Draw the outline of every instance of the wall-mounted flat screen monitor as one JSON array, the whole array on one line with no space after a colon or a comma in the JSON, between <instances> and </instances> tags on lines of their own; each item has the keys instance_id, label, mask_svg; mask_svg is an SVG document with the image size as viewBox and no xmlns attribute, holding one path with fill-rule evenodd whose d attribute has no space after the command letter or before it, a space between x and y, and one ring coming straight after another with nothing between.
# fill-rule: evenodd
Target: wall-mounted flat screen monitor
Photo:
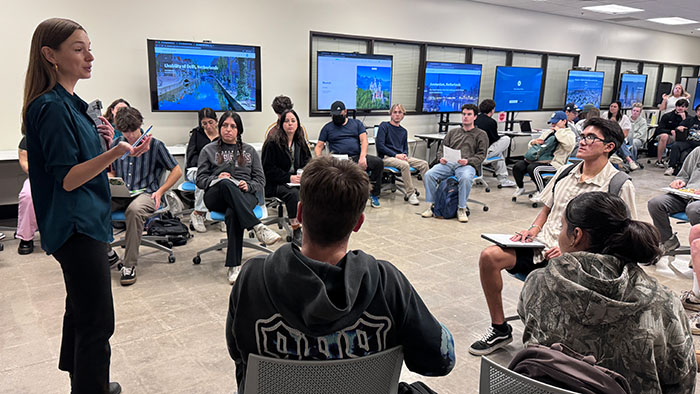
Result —
<instances>
[{"instance_id":1,"label":"wall-mounted flat screen monitor","mask_svg":"<svg viewBox=\"0 0 700 394\"><path fill-rule=\"evenodd\" d=\"M601 102L603 88L604 72L575 70L569 70L568 74L567 83L566 98L565 103L575 103L580 110L584 105L591 104L599 109Z\"/></svg>"},{"instance_id":2,"label":"wall-mounted flat screen monitor","mask_svg":"<svg viewBox=\"0 0 700 394\"><path fill-rule=\"evenodd\" d=\"M154 40L148 39L147 44L149 70L151 106L153 111L197 111L204 107L209 107L217 111L233 110L238 111L261 111L260 47L199 42Z\"/></svg>"},{"instance_id":3,"label":"wall-mounted flat screen monitor","mask_svg":"<svg viewBox=\"0 0 700 394\"><path fill-rule=\"evenodd\" d=\"M692 108L693 112L697 106L700 105L700 78L698 78L696 85L696 87L694 99Z\"/></svg>"},{"instance_id":4,"label":"wall-mounted flat screen monitor","mask_svg":"<svg viewBox=\"0 0 700 394\"><path fill-rule=\"evenodd\" d=\"M317 110L329 110L332 103L338 100L342 101L347 109L366 110L389 110L391 105L392 67L393 56L389 55L372 55L352 53L328 52L321 51L317 53Z\"/></svg>"},{"instance_id":5,"label":"wall-mounted flat screen monitor","mask_svg":"<svg viewBox=\"0 0 700 394\"><path fill-rule=\"evenodd\" d=\"M481 65L471 64L436 62L426 62L422 101L422 112L429 113L441 113L460 112L463 104L478 104L482 67Z\"/></svg>"},{"instance_id":6,"label":"wall-mounted flat screen monitor","mask_svg":"<svg viewBox=\"0 0 700 394\"><path fill-rule=\"evenodd\" d=\"M495 111L534 111L539 109L539 105L542 83L543 72L541 68L497 66L496 71L494 90L494 100L496 103Z\"/></svg>"},{"instance_id":7,"label":"wall-mounted flat screen monitor","mask_svg":"<svg viewBox=\"0 0 700 394\"><path fill-rule=\"evenodd\" d=\"M618 95L618 99L622 104L622 109L627 109L632 108L634 103L643 103L646 87L647 75L643 74L622 73L621 75L620 84Z\"/></svg>"}]
</instances>

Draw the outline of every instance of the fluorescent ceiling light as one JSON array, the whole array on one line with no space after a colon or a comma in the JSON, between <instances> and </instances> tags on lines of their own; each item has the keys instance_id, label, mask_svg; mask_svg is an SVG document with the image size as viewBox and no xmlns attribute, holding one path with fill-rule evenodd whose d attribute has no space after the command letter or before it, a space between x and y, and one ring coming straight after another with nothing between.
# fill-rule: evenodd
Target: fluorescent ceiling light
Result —
<instances>
[{"instance_id":1,"label":"fluorescent ceiling light","mask_svg":"<svg viewBox=\"0 0 700 394\"><path fill-rule=\"evenodd\" d=\"M661 24L670 25L680 25L698 23L698 21L686 19L687 18L675 17L666 17L662 18L657 18L647 19L648 21Z\"/></svg>"},{"instance_id":2,"label":"fluorescent ceiling light","mask_svg":"<svg viewBox=\"0 0 700 394\"><path fill-rule=\"evenodd\" d=\"M635 8L613 4L608 4L610 5L593 6L583 7L584 11L585 10L601 13L610 14L622 14L638 12L645 11L642 9Z\"/></svg>"}]
</instances>

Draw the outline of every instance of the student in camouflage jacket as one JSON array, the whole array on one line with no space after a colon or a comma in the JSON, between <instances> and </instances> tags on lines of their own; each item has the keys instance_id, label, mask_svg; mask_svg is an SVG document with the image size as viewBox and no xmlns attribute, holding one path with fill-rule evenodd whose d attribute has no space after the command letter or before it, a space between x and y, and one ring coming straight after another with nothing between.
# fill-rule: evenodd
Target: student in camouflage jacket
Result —
<instances>
[{"instance_id":1,"label":"student in camouflage jacket","mask_svg":"<svg viewBox=\"0 0 700 394\"><path fill-rule=\"evenodd\" d=\"M517 310L525 326L522 342L548 345L560 342L583 354L592 354L599 364L626 377L634 393L693 393L697 370L693 343L687 318L680 301L670 290L645 273L637 264L652 261L658 257L658 232L649 224L629 219L624 201L605 192L592 192L577 196L567 206L559 239L559 245L563 255L550 261L546 268L534 271L526 279Z\"/></svg>"}]
</instances>

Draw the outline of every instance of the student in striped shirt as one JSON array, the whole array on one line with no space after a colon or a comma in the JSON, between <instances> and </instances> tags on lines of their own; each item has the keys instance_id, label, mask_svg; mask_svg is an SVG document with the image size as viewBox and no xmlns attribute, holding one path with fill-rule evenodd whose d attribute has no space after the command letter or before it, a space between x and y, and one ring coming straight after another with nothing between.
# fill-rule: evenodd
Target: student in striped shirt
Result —
<instances>
[{"instance_id":1,"label":"student in striped shirt","mask_svg":"<svg viewBox=\"0 0 700 394\"><path fill-rule=\"evenodd\" d=\"M164 143L148 135L139 144L149 144L149 148L141 156L128 156L117 159L112 165L110 176L121 177L130 191L137 192L134 196L125 198L112 197L112 211L125 210L126 224L126 243L120 282L122 286L128 286L136 282L135 268L138 259L139 249L145 221L152 213L159 209L163 195L168 190L173 187L182 175L182 171L174 158L168 151ZM141 127L143 123L143 117L137 109L132 107L128 107L118 110L115 121L117 127L124 135L112 141L114 146L123 140L133 145L142 134ZM164 171L170 172L161 186L161 178Z\"/></svg>"}]
</instances>

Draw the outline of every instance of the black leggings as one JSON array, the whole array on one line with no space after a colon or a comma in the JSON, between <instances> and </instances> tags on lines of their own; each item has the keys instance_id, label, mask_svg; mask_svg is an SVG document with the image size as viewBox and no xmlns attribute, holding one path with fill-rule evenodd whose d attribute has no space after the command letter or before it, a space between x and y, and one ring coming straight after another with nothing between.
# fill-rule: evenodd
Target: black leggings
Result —
<instances>
[{"instance_id":1,"label":"black leggings","mask_svg":"<svg viewBox=\"0 0 700 394\"><path fill-rule=\"evenodd\" d=\"M269 197L276 197L283 201L286 207L289 219L293 219L297 217L297 204L299 200L299 187L292 187L285 185L272 185L267 188L269 192L265 194Z\"/></svg>"},{"instance_id":2,"label":"black leggings","mask_svg":"<svg viewBox=\"0 0 700 394\"><path fill-rule=\"evenodd\" d=\"M514 164L512 170L514 178L518 188L524 188L524 182L523 180L526 173L530 175L531 179L535 179L534 171L536 167L542 166L548 164L538 162L530 163L524 160L520 160Z\"/></svg>"},{"instance_id":3,"label":"black leggings","mask_svg":"<svg viewBox=\"0 0 700 394\"><path fill-rule=\"evenodd\" d=\"M108 393L110 359L111 351L108 339L113 335L115 323L109 264L107 256L108 244L93 239L87 235L75 233L53 255L61 266L67 293L59 361L59 369L71 373L72 393Z\"/></svg>"},{"instance_id":4,"label":"black leggings","mask_svg":"<svg viewBox=\"0 0 700 394\"><path fill-rule=\"evenodd\" d=\"M254 194L242 191L232 182L222 180L206 190L204 197L205 204L209 210L224 213L227 230L227 237L228 243L225 266L229 267L240 266L242 258L243 236L244 229L251 229L260 222L252 211L257 204L257 199Z\"/></svg>"}]
</instances>

